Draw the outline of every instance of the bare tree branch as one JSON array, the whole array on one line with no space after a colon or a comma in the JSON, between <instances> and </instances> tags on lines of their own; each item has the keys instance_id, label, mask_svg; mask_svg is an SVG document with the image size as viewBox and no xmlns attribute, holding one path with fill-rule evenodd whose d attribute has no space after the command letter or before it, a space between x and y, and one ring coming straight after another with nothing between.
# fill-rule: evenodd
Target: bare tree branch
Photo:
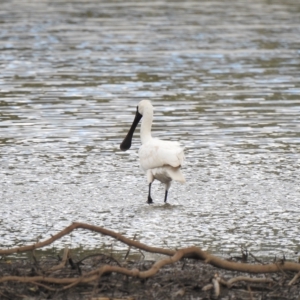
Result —
<instances>
[{"instance_id":1,"label":"bare tree branch","mask_svg":"<svg viewBox=\"0 0 300 300\"><path fill-rule=\"evenodd\" d=\"M163 266L174 263L184 258L192 258L202 260L207 263L217 267L229 270L252 273L265 273L289 271L296 271L300 273L300 264L286 261L277 262L263 265L257 264L239 263L222 259L194 246L177 250L167 249L156 247L152 247L134 240L127 238L119 233L97 226L81 223L74 223L55 235L48 239L31 245L26 246L0 250L0 255L3 255L28 251L32 251L38 248L44 247L59 239L77 229L84 229L100 233L104 235L112 237L126 244L130 247L134 247L141 250L153 253L163 254L170 257L163 258L154 263L148 270L142 271L135 269L129 269L119 266L104 265L79 277L59 278L48 276L35 276L31 277L9 276L0 277L0 282L15 281L26 283L43 284L54 284L63 285L63 289L67 289L79 284L92 282L99 279L102 275L114 272L134 277L144 278L148 278L155 275ZM240 277L236 277L224 283L229 287L234 283L241 280L249 282L260 282L273 283L272 279ZM53 267L47 271L49 273L60 269L64 267L68 258L69 251L66 247L62 262L58 265ZM216 294L218 293L218 284L215 280L212 286L215 286ZM218 282L222 283L221 279L215 278Z\"/></svg>"}]
</instances>

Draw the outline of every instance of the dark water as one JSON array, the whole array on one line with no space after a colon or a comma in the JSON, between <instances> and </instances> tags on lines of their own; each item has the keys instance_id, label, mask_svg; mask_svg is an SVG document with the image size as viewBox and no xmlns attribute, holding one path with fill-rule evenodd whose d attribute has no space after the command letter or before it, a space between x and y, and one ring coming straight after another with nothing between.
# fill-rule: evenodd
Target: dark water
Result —
<instances>
[{"instance_id":1,"label":"dark water","mask_svg":"<svg viewBox=\"0 0 300 300\"><path fill-rule=\"evenodd\" d=\"M299 1L203 1L171 2L31 1L3 1L0 5L0 133L0 199L0 247L8 247L27 244L48 237L76 220L102 226L112 229L151 245L171 247L199 246L218 254L236 252L244 245L257 256L292 255L299 250L300 194L299 180L300 176L300 40ZM137 151L140 144L138 131L131 151L121 152L118 147L131 123L137 103L143 99L150 99L155 107L153 135L168 140L179 140L186 147L186 163L183 170L187 180L186 185L174 184L169 194L169 205L163 205L164 188L158 183L153 184L154 206L147 205L147 180L139 167ZM90 248L111 244L111 240L92 233L75 232L72 236L56 242L54 247L79 246ZM114 242L115 249L122 249L122 245Z\"/></svg>"}]
</instances>

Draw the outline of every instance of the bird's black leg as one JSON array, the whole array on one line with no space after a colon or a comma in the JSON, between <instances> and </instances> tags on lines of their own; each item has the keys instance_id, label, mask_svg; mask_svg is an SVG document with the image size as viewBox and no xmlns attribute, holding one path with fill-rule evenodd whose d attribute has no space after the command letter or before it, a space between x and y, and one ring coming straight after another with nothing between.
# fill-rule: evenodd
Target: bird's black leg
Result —
<instances>
[{"instance_id":1,"label":"bird's black leg","mask_svg":"<svg viewBox=\"0 0 300 300\"><path fill-rule=\"evenodd\" d=\"M150 183L149 186L148 199L147 203L149 204L153 203L153 201L151 197L151 184L153 183Z\"/></svg>"},{"instance_id":2,"label":"bird's black leg","mask_svg":"<svg viewBox=\"0 0 300 300\"><path fill-rule=\"evenodd\" d=\"M165 204L167 201L168 190L165 191L165 196L164 200Z\"/></svg>"}]
</instances>

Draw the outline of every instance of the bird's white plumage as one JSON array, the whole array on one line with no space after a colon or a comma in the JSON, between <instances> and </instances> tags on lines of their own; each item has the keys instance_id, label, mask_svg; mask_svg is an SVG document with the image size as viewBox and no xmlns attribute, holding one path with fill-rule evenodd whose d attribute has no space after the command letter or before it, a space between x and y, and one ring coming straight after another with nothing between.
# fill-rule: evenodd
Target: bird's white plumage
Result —
<instances>
[{"instance_id":1,"label":"bird's white plumage","mask_svg":"<svg viewBox=\"0 0 300 300\"><path fill-rule=\"evenodd\" d=\"M166 190L170 187L169 183L174 180L184 183L185 181L184 177L180 169L184 160L184 150L178 142L159 140L161 139L152 138L151 131L153 115L153 108L151 102L143 99L138 106L138 111L143 115L141 129L141 137L142 145L139 150L140 163L143 170L147 172L147 177L149 183L156 179L166 184Z\"/></svg>"},{"instance_id":2,"label":"bird's white plumage","mask_svg":"<svg viewBox=\"0 0 300 300\"><path fill-rule=\"evenodd\" d=\"M153 138L147 142L140 147L139 151L140 163L143 170L153 169L154 168L163 167L168 165L174 167L174 168L179 167L183 164L184 158L183 148L181 148L179 142L174 142L164 141L157 139Z\"/></svg>"},{"instance_id":3,"label":"bird's white plumage","mask_svg":"<svg viewBox=\"0 0 300 300\"><path fill-rule=\"evenodd\" d=\"M165 203L167 200L168 190L170 187L172 179L184 183L185 179L180 170L184 160L184 150L178 142L168 141L163 141L152 137L151 131L153 116L153 107L150 101L146 100L142 100L138 105L134 121L126 137L120 145L120 149L126 151L131 147L131 142L135 128L141 119L142 119L140 134L142 144L139 150L139 155L141 167L146 173L149 185L148 200L148 204L153 203L151 196L151 184L156 179L165 184Z\"/></svg>"}]
</instances>

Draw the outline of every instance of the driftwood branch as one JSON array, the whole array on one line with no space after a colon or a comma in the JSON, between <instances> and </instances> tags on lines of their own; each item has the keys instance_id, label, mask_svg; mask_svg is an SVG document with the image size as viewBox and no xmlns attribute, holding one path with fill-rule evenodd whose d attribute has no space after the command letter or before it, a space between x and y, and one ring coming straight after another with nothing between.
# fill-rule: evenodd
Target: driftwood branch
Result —
<instances>
[{"instance_id":1,"label":"driftwood branch","mask_svg":"<svg viewBox=\"0 0 300 300\"><path fill-rule=\"evenodd\" d=\"M84 229L100 233L104 235L109 236L128 245L128 246L152 253L162 254L168 256L154 263L148 270L142 271L135 269L129 269L120 266L104 265L94 270L77 277L60 278L47 276L22 276L4 276L0 278L0 283L10 281L16 281L26 283L32 283L38 285L52 284L63 285L62 289L67 289L79 284L89 283L99 279L102 275L115 272L129 276L143 278L148 278L155 275L162 267L176 262L184 258L190 258L202 260L207 263L219 268L250 273L266 273L288 271L295 271L300 273L300 264L292 262L285 261L278 263L272 263L263 265L257 264L240 263L222 259L194 246L177 250L167 249L156 247L152 247L137 241L127 238L119 233L97 226L81 223L74 223L55 235L48 239L31 245L7 249L0 249L0 255L4 255L29 251L44 247L48 245L77 229ZM224 281L218 276L213 279L211 286L214 287L216 296L220 293L220 283L230 288L237 281L275 283L270 279L259 278L237 277L228 281ZM45 273L53 272L64 267L69 256L69 251L66 247L62 262L58 265L51 268ZM290 282L291 285L298 277ZM47 287L52 290L51 286ZM209 287L203 287L208 289Z\"/></svg>"},{"instance_id":2,"label":"driftwood branch","mask_svg":"<svg viewBox=\"0 0 300 300\"><path fill-rule=\"evenodd\" d=\"M277 262L264 265L241 263L225 260L213 255L194 246L183 249L177 251L175 250L149 246L138 241L127 238L119 233L98 226L82 223L74 223L61 231L47 240L30 245L21 247L6 249L0 249L0 255L4 255L29 251L47 246L48 245L77 229L84 229L100 233L104 235L112 237L130 246L147 252L161 254L169 256L173 256L178 252L183 253L183 258L191 258L203 260L207 263L217 267L229 270L252 273L268 273L277 272L281 270L288 271L293 271L300 272L300 264L286 261L278 263Z\"/></svg>"}]
</instances>

